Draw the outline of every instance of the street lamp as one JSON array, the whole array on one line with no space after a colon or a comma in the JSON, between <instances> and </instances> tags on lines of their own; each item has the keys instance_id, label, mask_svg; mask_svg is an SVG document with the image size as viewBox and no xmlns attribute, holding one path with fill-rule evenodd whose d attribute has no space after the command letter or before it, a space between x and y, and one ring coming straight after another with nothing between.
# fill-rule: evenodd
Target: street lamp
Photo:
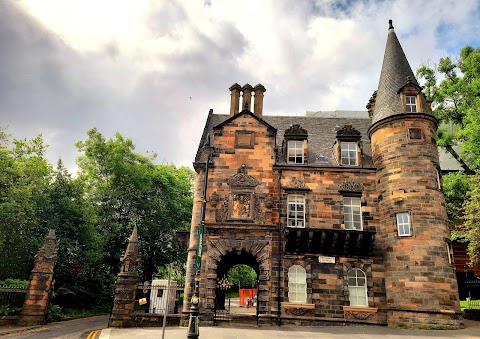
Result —
<instances>
[{"instance_id":1,"label":"street lamp","mask_svg":"<svg viewBox=\"0 0 480 339\"><path fill-rule=\"evenodd\" d=\"M198 324L199 314L199 298L198 287L200 279L199 278L195 278L195 282L194 293L191 299L190 315L188 329L188 333L187 338L191 339L195 339L199 338L199 328Z\"/></svg>"}]
</instances>

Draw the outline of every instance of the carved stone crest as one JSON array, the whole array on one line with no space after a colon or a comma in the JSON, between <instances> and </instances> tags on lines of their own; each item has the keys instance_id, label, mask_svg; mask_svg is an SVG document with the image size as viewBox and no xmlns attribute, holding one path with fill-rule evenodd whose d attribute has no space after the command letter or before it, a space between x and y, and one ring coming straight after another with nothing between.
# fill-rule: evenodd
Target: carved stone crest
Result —
<instances>
[{"instance_id":1,"label":"carved stone crest","mask_svg":"<svg viewBox=\"0 0 480 339\"><path fill-rule=\"evenodd\" d=\"M251 201L252 193L232 193L232 206L231 217L234 218L246 219L251 217Z\"/></svg>"},{"instance_id":2,"label":"carved stone crest","mask_svg":"<svg viewBox=\"0 0 480 339\"><path fill-rule=\"evenodd\" d=\"M241 188L252 188L256 187L259 183L255 178L247 174L246 167L244 163L238 170L236 174L230 178L227 182L230 187Z\"/></svg>"}]
</instances>

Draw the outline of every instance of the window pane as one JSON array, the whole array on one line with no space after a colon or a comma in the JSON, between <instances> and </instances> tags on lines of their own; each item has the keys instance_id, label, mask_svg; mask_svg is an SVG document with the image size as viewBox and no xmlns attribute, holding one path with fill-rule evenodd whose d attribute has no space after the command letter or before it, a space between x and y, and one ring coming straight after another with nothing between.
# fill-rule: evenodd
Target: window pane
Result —
<instances>
[{"instance_id":1,"label":"window pane","mask_svg":"<svg viewBox=\"0 0 480 339\"><path fill-rule=\"evenodd\" d=\"M362 230L362 222L361 207L361 203L360 198L344 197L344 221L346 229L355 230Z\"/></svg>"},{"instance_id":2,"label":"window pane","mask_svg":"<svg viewBox=\"0 0 480 339\"><path fill-rule=\"evenodd\" d=\"M301 195L289 195L287 199L287 225L290 227L305 227L305 197Z\"/></svg>"},{"instance_id":3,"label":"window pane","mask_svg":"<svg viewBox=\"0 0 480 339\"><path fill-rule=\"evenodd\" d=\"M303 164L304 162L304 158L303 141L288 141L287 146L287 158L288 163L299 164Z\"/></svg>"},{"instance_id":4,"label":"window pane","mask_svg":"<svg viewBox=\"0 0 480 339\"><path fill-rule=\"evenodd\" d=\"M306 302L306 272L304 268L298 265L294 265L289 268L288 275L288 287L289 291L288 296L290 302Z\"/></svg>"},{"instance_id":5,"label":"window pane","mask_svg":"<svg viewBox=\"0 0 480 339\"><path fill-rule=\"evenodd\" d=\"M341 164L346 165L356 165L357 161L357 144L354 142L341 142L340 149L341 160Z\"/></svg>"}]
</instances>

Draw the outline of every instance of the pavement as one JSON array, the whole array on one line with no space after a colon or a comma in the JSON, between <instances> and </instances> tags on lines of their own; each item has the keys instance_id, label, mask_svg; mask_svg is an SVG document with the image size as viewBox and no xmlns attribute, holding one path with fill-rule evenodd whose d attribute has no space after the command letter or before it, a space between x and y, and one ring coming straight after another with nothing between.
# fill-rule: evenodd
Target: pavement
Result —
<instances>
[{"instance_id":1,"label":"pavement","mask_svg":"<svg viewBox=\"0 0 480 339\"><path fill-rule=\"evenodd\" d=\"M287 325L278 327L200 327L200 332L199 339L207 338L210 339L280 339L284 338L319 339L334 339L345 338L366 339L379 338L396 339L419 338L464 338L462 339L480 338L480 322L470 321L465 321L466 325L466 329L456 330L412 330L393 328L381 326L330 326L326 327L294 326ZM99 339L131 339L135 338L150 339L157 339L162 338L162 328L131 328L127 329L113 328L109 328L101 331ZM165 331L165 339L183 339L187 338L187 328L183 327L167 327Z\"/></svg>"},{"instance_id":2,"label":"pavement","mask_svg":"<svg viewBox=\"0 0 480 339\"><path fill-rule=\"evenodd\" d=\"M286 325L279 327L234 326L226 327L200 327L199 339L274 339L290 338L309 339L335 339L344 338L367 339L383 338L392 339L425 338L431 339L436 338L460 338L465 339L480 338L480 321L464 320L466 328L458 330L411 330L371 325L333 326L302 326ZM91 339L158 339L162 338L162 327L149 327L147 328L106 328L99 330L91 331L86 338ZM41 331L41 326L25 327L0 327L0 337L4 336L9 337L21 336L29 332ZM166 327L164 339L186 339L188 329L184 327Z\"/></svg>"},{"instance_id":3,"label":"pavement","mask_svg":"<svg viewBox=\"0 0 480 339\"><path fill-rule=\"evenodd\" d=\"M411 330L378 326L319 326L315 327L286 325L279 327L247 327L243 326L233 327L200 327L199 339L207 338L212 339L280 339L285 338L314 339L336 339L345 338L366 339L385 338L389 339L428 338L460 338L465 339L480 338L480 322L465 320L466 328L458 330ZM148 339L157 339L162 338L162 328L158 327L150 328L107 328L100 330L93 331L86 337L93 339L133 339L137 338ZM34 329L39 329L39 325L34 327L0 327L0 336L13 337ZM188 328L184 327L166 327L164 339L186 339Z\"/></svg>"}]
</instances>

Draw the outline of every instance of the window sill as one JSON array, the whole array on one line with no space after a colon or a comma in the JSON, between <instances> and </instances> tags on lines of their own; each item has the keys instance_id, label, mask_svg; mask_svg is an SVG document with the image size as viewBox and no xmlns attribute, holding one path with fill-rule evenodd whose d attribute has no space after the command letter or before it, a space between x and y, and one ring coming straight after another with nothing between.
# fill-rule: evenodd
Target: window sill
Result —
<instances>
[{"instance_id":1,"label":"window sill","mask_svg":"<svg viewBox=\"0 0 480 339\"><path fill-rule=\"evenodd\" d=\"M281 305L285 308L298 308L313 309L315 308L315 304L304 303L298 302L282 302Z\"/></svg>"}]
</instances>

